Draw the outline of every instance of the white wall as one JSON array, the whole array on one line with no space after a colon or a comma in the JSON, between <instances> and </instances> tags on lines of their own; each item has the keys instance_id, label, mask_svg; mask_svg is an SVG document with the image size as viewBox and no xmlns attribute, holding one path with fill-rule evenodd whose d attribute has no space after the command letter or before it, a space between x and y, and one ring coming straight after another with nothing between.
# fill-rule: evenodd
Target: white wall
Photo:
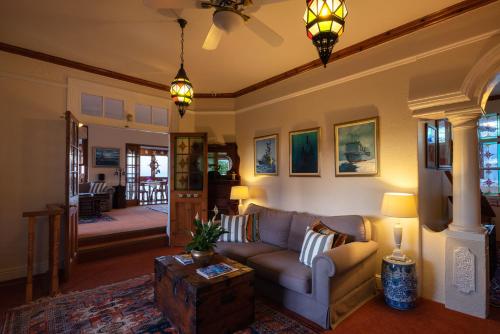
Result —
<instances>
[{"instance_id":1,"label":"white wall","mask_svg":"<svg viewBox=\"0 0 500 334\"><path fill-rule=\"evenodd\" d=\"M74 78L109 86L153 97L164 98L169 93L76 70L7 53L0 52L0 152L2 159L0 166L0 183L2 187L0 194L0 282L25 276L27 240L27 221L21 217L23 212L41 210L49 203L64 203L65 143L65 122L63 117L68 105L67 97L68 93L67 84L68 78ZM221 141L226 138L234 138L234 114L212 118L209 111L200 123L194 119L188 122L181 121L176 110L171 117L170 131L180 131L181 123L184 131L212 129L214 141ZM41 219L37 229L35 272L44 271L47 267L48 237L47 221ZM159 144L156 135L141 133L136 142ZM116 146L112 137L104 139L98 140L104 146ZM200 103L201 113L212 110L212 105ZM122 129L106 129L112 133ZM85 122L92 125L92 121L89 117ZM150 127L153 132L158 127ZM107 122L100 120L101 125Z\"/></svg>"},{"instance_id":2,"label":"white wall","mask_svg":"<svg viewBox=\"0 0 500 334\"><path fill-rule=\"evenodd\" d=\"M155 146L169 146L169 134L148 132L144 131L91 124L89 128L89 181L94 181L98 178L97 174L103 173L106 177L106 181L108 185L118 185L118 176L114 176L115 168L97 168L93 166L93 157L94 147L99 147L120 148L120 165L125 172L126 154L125 147L127 143L134 144L139 144ZM124 178L121 183L124 184Z\"/></svg>"},{"instance_id":3,"label":"white wall","mask_svg":"<svg viewBox=\"0 0 500 334\"><path fill-rule=\"evenodd\" d=\"M379 244L378 259L391 252L393 246L392 221L380 215L380 206L383 193L389 191L419 192L419 218L405 223L402 250L417 261L421 296L442 302L444 298L444 236L423 227L425 224L441 226L446 222L446 196L451 190L442 172L427 170L418 164L423 154L418 140L423 129L413 117L408 105L410 99L458 90L467 74L481 56L491 47L496 30L476 35L468 27L491 29L492 23L498 29L499 23L488 12L486 20L475 12L475 16L467 14L456 20L427 29L342 60L329 64L327 69L316 69L244 96L237 100L236 132L241 160L240 174L244 183L250 186L252 202L276 208L330 215L357 214L368 216L374 224L374 238ZM334 177L333 124L379 115L380 123L380 177ZM321 148L321 178L294 178L288 176L289 158L289 131L320 126L322 131ZM254 177L253 172L253 137L278 133L280 141L280 175L276 177Z\"/></svg>"}]
</instances>

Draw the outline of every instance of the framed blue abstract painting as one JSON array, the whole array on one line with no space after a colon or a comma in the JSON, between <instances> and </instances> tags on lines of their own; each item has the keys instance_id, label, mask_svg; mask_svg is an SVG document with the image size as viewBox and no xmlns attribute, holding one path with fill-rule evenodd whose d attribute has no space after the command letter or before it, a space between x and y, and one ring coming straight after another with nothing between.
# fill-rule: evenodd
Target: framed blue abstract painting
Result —
<instances>
[{"instance_id":1,"label":"framed blue abstract painting","mask_svg":"<svg viewBox=\"0 0 500 334\"><path fill-rule=\"evenodd\" d=\"M255 161L254 168L255 175L278 175L278 135L276 134L267 136L259 137L254 138L254 157Z\"/></svg>"},{"instance_id":2,"label":"framed blue abstract painting","mask_svg":"<svg viewBox=\"0 0 500 334\"><path fill-rule=\"evenodd\" d=\"M320 145L319 146L320 138L320 128L319 128L289 132L290 152L290 157L289 176L320 176L320 163L319 159Z\"/></svg>"},{"instance_id":3,"label":"framed blue abstract painting","mask_svg":"<svg viewBox=\"0 0 500 334\"><path fill-rule=\"evenodd\" d=\"M334 125L335 149L335 176L375 176L379 175L379 134L378 117L371 118Z\"/></svg>"}]
</instances>

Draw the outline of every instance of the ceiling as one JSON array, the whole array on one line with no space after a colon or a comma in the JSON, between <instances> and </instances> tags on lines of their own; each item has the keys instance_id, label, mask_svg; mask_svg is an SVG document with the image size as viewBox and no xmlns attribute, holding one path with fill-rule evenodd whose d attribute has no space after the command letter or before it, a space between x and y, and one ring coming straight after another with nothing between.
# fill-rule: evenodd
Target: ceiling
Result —
<instances>
[{"instance_id":1,"label":"ceiling","mask_svg":"<svg viewBox=\"0 0 500 334\"><path fill-rule=\"evenodd\" d=\"M0 2L0 41L6 43L38 51L160 83L167 84L173 79L179 67L180 29L174 18L167 17L144 5L142 0L17 0ZM189 21L185 33L185 66L196 92L211 93L233 92L318 58L316 51L306 36L302 18L305 8L304 0L289 0L265 5L253 14L284 38L283 44L278 47L271 47L244 27L223 38L217 50L207 51L200 48L211 25L211 10L185 9L181 16ZM334 50L341 49L403 24L459 2L455 0L387 0L383 1L347 0L349 14L346 21L346 30Z\"/></svg>"}]
</instances>

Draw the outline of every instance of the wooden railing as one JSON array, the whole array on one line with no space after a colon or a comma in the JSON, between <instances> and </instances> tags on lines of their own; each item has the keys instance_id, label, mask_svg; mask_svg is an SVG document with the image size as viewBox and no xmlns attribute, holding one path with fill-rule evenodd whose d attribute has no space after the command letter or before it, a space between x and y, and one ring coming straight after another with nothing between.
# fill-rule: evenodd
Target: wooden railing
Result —
<instances>
[{"instance_id":1,"label":"wooden railing","mask_svg":"<svg viewBox=\"0 0 500 334\"><path fill-rule=\"evenodd\" d=\"M27 264L26 293L26 302L32 301L33 297L33 270L35 254L35 229L38 217L48 217L50 226L49 241L49 262L50 284L50 294L55 295L59 290L59 279L58 275L59 263L60 236L61 232L61 217L64 211L60 205L47 205L47 209L42 211L24 212L23 217L28 219L28 241Z\"/></svg>"}]
</instances>

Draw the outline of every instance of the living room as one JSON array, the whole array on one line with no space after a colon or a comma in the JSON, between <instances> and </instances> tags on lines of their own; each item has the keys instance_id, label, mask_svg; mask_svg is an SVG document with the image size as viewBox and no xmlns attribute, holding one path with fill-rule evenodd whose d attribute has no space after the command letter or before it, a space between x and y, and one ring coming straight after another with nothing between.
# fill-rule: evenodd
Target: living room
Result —
<instances>
[{"instance_id":1,"label":"living room","mask_svg":"<svg viewBox=\"0 0 500 334\"><path fill-rule=\"evenodd\" d=\"M258 244L250 242L231 247L220 244L214 250L246 267L239 270L241 281L248 267L255 272L257 297L252 322L237 329L253 333L282 332L376 332L495 332L500 329L499 311L494 306L494 281L489 281L493 234L485 232L480 213L497 209L496 164L490 157L497 118L500 75L499 1L393 1L380 4L346 0L345 26L324 66L301 21L307 6L303 1L255 1L240 4L249 19L230 33L221 32L218 46L210 51L203 47L219 2L210 1L207 8L196 8L196 1L155 1L67 3L50 1L43 5L27 1L1 3L0 88L2 151L10 163L2 165L2 198L0 206L0 279L2 332L11 333L41 324L34 311L53 312L57 299L71 305L56 312L82 312L74 299L82 298L102 310L94 324L82 321L81 332L95 332L103 328L117 332L166 332L178 322L166 316L171 309L153 301L155 258L182 253L196 231L193 221L196 211L205 222L213 213L209 195L208 155L210 145L236 145L238 168L218 179L219 185L247 187L240 194L225 192L225 201L249 217L258 205L262 242L271 251L237 258L233 250L250 249ZM64 141L79 122L88 130L88 181L98 181L101 173L110 186L126 185L125 176L115 176L116 168L100 168L91 173L96 155L93 148L120 149L120 166L125 173L126 144L168 149L168 220L163 246L120 253L79 263L71 232L72 202L68 202L68 147ZM342 257L319 255L314 260L299 262L307 228L313 226L306 212L349 238L337 250ZM415 301L403 312L386 303L382 267L388 255L397 260L394 269L408 262ZM83 93L124 100L124 115L119 119L92 116L82 112ZM168 85L179 73L180 56L195 93L190 106L175 105ZM132 326L122 308L116 321L106 320L111 309L91 302L99 292L124 307L136 300L143 316L135 318ZM166 108L167 126L137 122L136 104ZM169 139L152 142L127 137L122 144L112 142L112 131L125 131L146 136L161 133ZM411 194L407 212L395 212L382 204L402 199L390 193ZM53 228L58 219L61 224L61 251L54 253ZM180 165L183 142L189 149L190 166L185 172ZM51 318L50 325L76 329L75 322L64 316L61 323ZM290 256L295 256L291 272L279 266L281 256ZM283 295L273 295L263 283L278 282ZM94 127L104 131L104 141L92 144ZM31 283L34 301L25 305L26 282ZM30 213L45 211L31 227ZM332 287L316 299L321 283ZM63 204L61 211L45 208L53 203ZM496 219L489 213L487 225L495 225ZM32 326L17 319L30 316ZM293 238L295 227L301 230L299 239ZM231 304L233 299L226 293L221 298ZM489 206L481 205L481 190ZM133 298L121 300L124 290ZM277 209L281 218L269 219ZM164 266L157 260L158 275ZM179 17L188 22L180 28ZM367 277L357 283L353 277Z\"/></svg>"}]
</instances>

